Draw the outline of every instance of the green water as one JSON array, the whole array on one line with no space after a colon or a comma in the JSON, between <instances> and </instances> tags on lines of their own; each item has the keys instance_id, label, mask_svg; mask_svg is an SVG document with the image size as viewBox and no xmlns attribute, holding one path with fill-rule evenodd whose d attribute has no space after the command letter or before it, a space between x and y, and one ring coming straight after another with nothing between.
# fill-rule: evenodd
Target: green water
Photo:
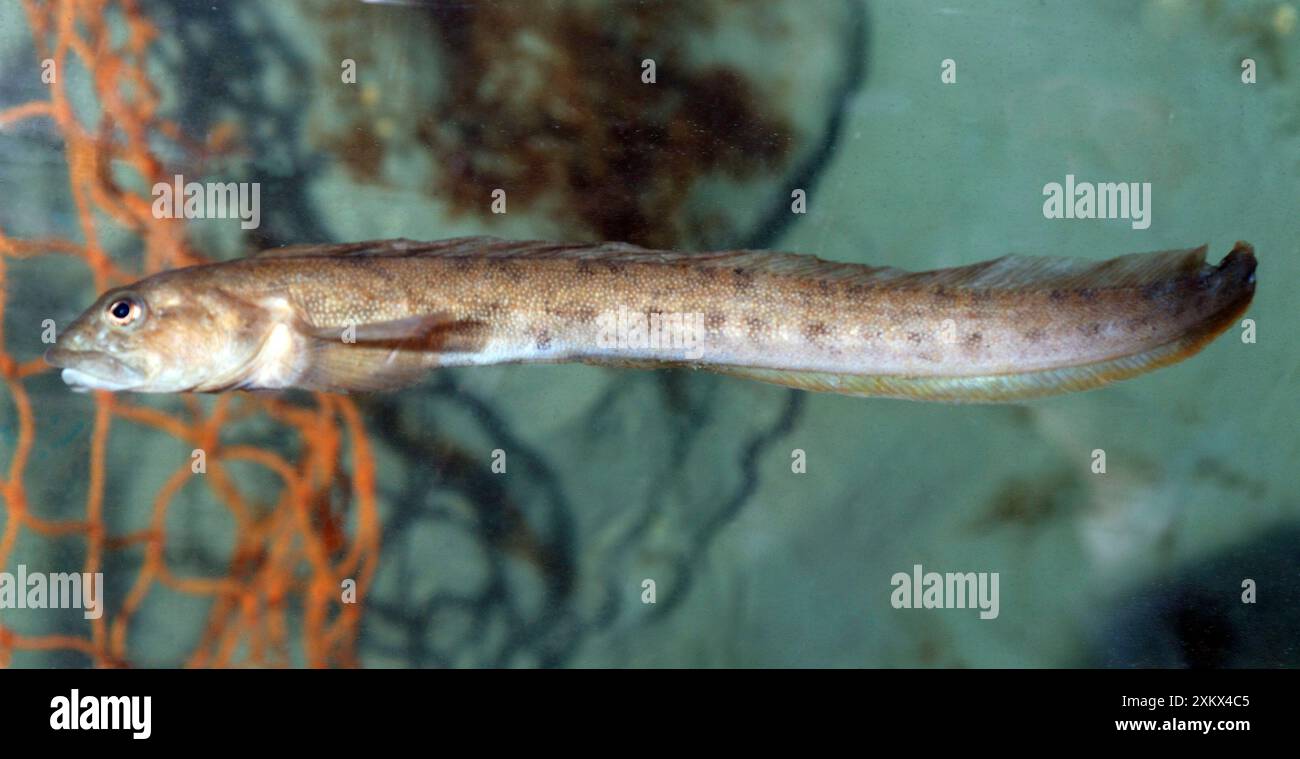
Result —
<instances>
[{"instance_id":1,"label":"green water","mask_svg":"<svg viewBox=\"0 0 1300 759\"><path fill-rule=\"evenodd\" d=\"M1296 666L1300 599L1300 483L1294 286L1300 276L1300 31L1283 3L1121 2L815 2L721 5L713 22L675 18L677 46L637 29L633 3L567 4L607 32L606 47L550 36L561 16L542 13L477 69L454 66L423 9L356 5L339 21L317 4L196 4L191 13L155 8L162 30L158 66L165 106L199 135L222 117L246 124L251 151L213 169L214 177L263 182L263 227L249 237L226 219L195 222L191 238L219 257L265 243L472 235L594 239L614 232L693 247L757 244L848 261L921 269L967 264L1011 252L1091 258L1208 244L1213 262L1247 239L1260 257L1252 343L1235 326L1192 360L1102 390L1011 406L952 406L807 394L703 374L622 372L579 366L448 369L415 390L360 402L376 444L385 543L357 649L365 666ZM681 87L685 72L722 64L750 84L750 118L780 137L785 152L766 160L745 144L731 164L699 168L743 134L743 123L711 123L728 139L692 141L689 130L720 108L704 104L678 141L629 128L610 143L573 147L596 134L562 113L598 79L604 121L642 86ZM92 404L49 375L31 383L41 427L28 487L47 516L76 516L82 506ZM34 130L0 135L5 231L77 237L56 147ZM482 75L479 92L505 76L501 119L484 122L485 141L529 113L528 68L553 55L576 63L578 90L550 74L533 152L475 156L456 124L449 77ZM150 500L185 446L124 426L110 458L108 509L123 532L148 520ZM52 264L11 264L6 317L12 351L41 349L27 324L51 311L61 324L94 296L83 273ZM1043 186L1070 176L1093 182L1150 182L1150 222L1044 219ZM998 616L983 620L975 609L900 609L891 604L893 575L924 571L998 573ZM174 665L196 644L207 603L158 590L131 627L139 664ZM169 562L196 572L219 571L230 548L231 524L198 489L169 515ZM545 168L534 192L519 191L502 217L459 204L451 176L468 164L517 178L512 161ZM81 560L76 545L25 537L10 563L49 566ZM6 624L25 632L82 631L79 615L0 610ZM344 100L332 83L344 56L359 61L373 99ZM4 10L4 61L31 60L21 15ZM365 164L337 145L360 123L385 150ZM500 536L522 522L543 550L524 556ZM18 665L85 665L77 655L17 654ZM722 96L702 83L644 108L682 108L679 98ZM643 202L639 221L594 212L630 199ZM608 88L609 66L626 59L628 84ZM806 190L807 214L783 211L794 188ZM0 428L7 456L16 424L7 405ZM639 80L643 57L656 59L658 83ZM626 170L641 152L663 151L638 173ZM1256 59L1257 82L1242 83L1242 58ZM509 456L504 475L489 469L496 448ZM110 606L127 591L109 576ZM1245 581L1259 589L1256 603L1243 603ZM945 58L955 63L955 82L942 82ZM0 91L16 103L39 89ZM128 579L139 556L114 565ZM194 55L206 43L224 54Z\"/></svg>"}]
</instances>

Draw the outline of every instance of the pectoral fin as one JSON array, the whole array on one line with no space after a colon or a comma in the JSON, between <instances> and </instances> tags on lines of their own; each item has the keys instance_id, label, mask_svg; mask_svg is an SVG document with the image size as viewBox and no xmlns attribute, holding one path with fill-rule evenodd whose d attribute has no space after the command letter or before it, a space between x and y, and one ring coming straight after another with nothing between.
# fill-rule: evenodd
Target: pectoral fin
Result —
<instances>
[{"instance_id":1,"label":"pectoral fin","mask_svg":"<svg viewBox=\"0 0 1300 759\"><path fill-rule=\"evenodd\" d=\"M436 364L436 357L431 354L365 346L337 341L319 340L312 345L307 368L294 384L302 389L329 392L366 392L395 390L415 384Z\"/></svg>"},{"instance_id":2,"label":"pectoral fin","mask_svg":"<svg viewBox=\"0 0 1300 759\"><path fill-rule=\"evenodd\" d=\"M480 321L455 318L442 313L386 321L310 329L309 334L316 339L366 347L387 348L394 350L444 353L449 352L475 352L483 349L487 339L487 325Z\"/></svg>"},{"instance_id":3,"label":"pectoral fin","mask_svg":"<svg viewBox=\"0 0 1300 759\"><path fill-rule=\"evenodd\" d=\"M487 341L487 325L479 321L455 319L442 313L396 320L304 330L311 338L309 364L296 384L305 389L332 392L366 392L398 389L416 383L432 368L438 366L438 354L482 351Z\"/></svg>"}]
</instances>

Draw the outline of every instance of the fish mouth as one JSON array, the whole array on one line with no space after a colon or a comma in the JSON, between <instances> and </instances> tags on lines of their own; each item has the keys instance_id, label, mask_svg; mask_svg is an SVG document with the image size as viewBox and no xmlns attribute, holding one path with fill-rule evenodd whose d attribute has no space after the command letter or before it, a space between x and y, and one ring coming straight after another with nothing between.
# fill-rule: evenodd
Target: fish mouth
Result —
<instances>
[{"instance_id":1,"label":"fish mouth","mask_svg":"<svg viewBox=\"0 0 1300 759\"><path fill-rule=\"evenodd\" d=\"M62 348L56 345L48 350L44 357L47 364L63 370L61 376L64 382L74 390L84 392L92 389L115 390L129 389L139 385L144 378L143 373L107 353L100 351L79 351Z\"/></svg>"}]
</instances>

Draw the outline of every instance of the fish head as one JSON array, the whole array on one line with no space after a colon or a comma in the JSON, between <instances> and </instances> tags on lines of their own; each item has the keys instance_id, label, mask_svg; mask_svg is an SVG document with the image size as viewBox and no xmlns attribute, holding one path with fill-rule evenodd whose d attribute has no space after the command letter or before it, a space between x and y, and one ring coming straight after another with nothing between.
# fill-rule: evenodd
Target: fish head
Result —
<instances>
[{"instance_id":1,"label":"fish head","mask_svg":"<svg viewBox=\"0 0 1300 759\"><path fill-rule=\"evenodd\" d=\"M75 390L158 392L214 391L239 386L253 366L271 328L266 311L213 284L206 284L180 269L107 291L58 336L56 343L45 354L46 363L62 369L62 379Z\"/></svg>"}]
</instances>

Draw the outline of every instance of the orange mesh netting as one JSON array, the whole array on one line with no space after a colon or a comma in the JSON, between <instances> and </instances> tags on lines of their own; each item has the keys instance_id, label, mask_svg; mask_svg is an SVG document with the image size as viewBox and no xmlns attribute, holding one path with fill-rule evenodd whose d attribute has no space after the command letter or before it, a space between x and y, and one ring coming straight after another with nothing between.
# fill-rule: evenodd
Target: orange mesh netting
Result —
<instances>
[{"instance_id":1,"label":"orange mesh netting","mask_svg":"<svg viewBox=\"0 0 1300 759\"><path fill-rule=\"evenodd\" d=\"M380 538L373 463L362 420L351 400L318 394L310 407L248 395L220 396L211 405L186 395L177 414L141 404L136 398L96 392L86 500L82 519L56 520L42 516L42 505L30 502L25 481L36 435L36 413L24 383L47 369L41 358L14 357L0 330L0 368L18 424L10 461L0 463L0 496L5 515L0 544L0 570L10 571L17 543L35 538L85 540L85 573L103 572L107 552L135 552L143 558L136 576L110 580L130 584L124 601L87 624L84 634L23 635L0 621L0 664L9 664L15 651L79 651L97 666L127 666L140 659L130 636L131 621L156 587L210 599L208 623L185 662L189 666L272 666L296 663L296 651L309 666L354 665L361 604L342 602L342 581L355 579L357 599L363 599L377 563ZM172 176L153 147L160 139L191 148L175 124L158 116L159 96L146 75L146 56L157 31L133 0L65 0L40 3L24 0L38 62L50 60L60 75L49 86L49 97L0 110L0 131L25 120L48 119L62 142L78 226L73 239L20 239L0 230L0 281L9 292L5 266L10 259L66 254L85 262L98 292L162 269L202 262L203 258L187 248L182 223L154 219L149 196L120 188L110 167L127 166L149 187ZM109 534L104 516L114 494L106 491L106 453L109 437L125 423L178 440L178 467L155 495L150 522L123 534ZM175 575L164 560L165 519L175 495L185 487L207 489L213 508L226 508L237 532L224 576L199 578ZM229 423L260 414L297 455L292 459L270 449L222 440ZM227 466L236 461L262 467L278 477L280 491L262 495L273 508L257 508L237 487ZM144 252L141 271L126 271L100 246L106 224L138 236ZM89 74L99 109L92 127L74 113L63 73L75 65ZM207 472L192 473L190 450L205 451ZM0 294L0 324L5 298Z\"/></svg>"}]
</instances>

